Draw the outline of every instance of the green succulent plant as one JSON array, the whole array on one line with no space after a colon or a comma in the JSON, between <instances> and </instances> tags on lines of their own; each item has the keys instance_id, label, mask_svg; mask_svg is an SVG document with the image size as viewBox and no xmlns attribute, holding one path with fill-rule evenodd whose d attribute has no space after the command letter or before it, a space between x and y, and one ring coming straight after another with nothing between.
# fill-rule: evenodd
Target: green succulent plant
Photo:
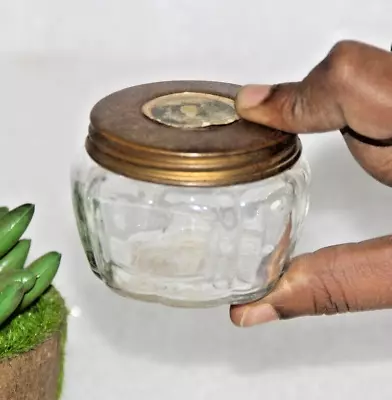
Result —
<instances>
[{"instance_id":1,"label":"green succulent plant","mask_svg":"<svg viewBox=\"0 0 392 400\"><path fill-rule=\"evenodd\" d=\"M31 244L31 240L21 238L29 225L33 217L35 208L33 204L25 204L11 210L6 207L0 207L0 327L11 317L23 311L40 298L50 286L58 270L62 256L57 252L49 252L34 261L25 268L26 259L27 259Z\"/></svg>"}]
</instances>

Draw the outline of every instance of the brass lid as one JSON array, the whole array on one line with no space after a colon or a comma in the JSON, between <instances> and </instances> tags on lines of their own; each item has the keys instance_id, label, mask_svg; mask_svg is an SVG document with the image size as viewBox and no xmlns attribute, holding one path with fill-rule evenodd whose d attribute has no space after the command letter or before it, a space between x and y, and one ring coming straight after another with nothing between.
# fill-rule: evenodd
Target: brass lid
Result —
<instances>
[{"instance_id":1,"label":"brass lid","mask_svg":"<svg viewBox=\"0 0 392 400\"><path fill-rule=\"evenodd\" d=\"M298 136L281 132L240 119L235 111L234 99L240 86L226 83L197 81L173 81L139 85L116 92L104 98L95 105L91 112L89 132L86 142L86 149L90 157L101 166L115 173L138 180L178 186L194 186L203 187L224 186L260 180L273 176L291 167L299 158L301 151L301 144Z\"/></svg>"}]
</instances>

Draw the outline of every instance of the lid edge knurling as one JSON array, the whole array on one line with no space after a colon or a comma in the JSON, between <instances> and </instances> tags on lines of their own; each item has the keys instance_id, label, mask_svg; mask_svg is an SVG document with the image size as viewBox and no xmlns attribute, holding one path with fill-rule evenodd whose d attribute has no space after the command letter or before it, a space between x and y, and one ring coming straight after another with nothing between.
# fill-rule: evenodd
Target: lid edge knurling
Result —
<instances>
[{"instance_id":1,"label":"lid edge knurling","mask_svg":"<svg viewBox=\"0 0 392 400\"><path fill-rule=\"evenodd\" d=\"M222 168L211 168L211 158L204 169L201 167L193 169L185 166L182 168L176 168L176 163L172 164L170 168L155 167L146 161L143 165L135 159L133 161L121 159L114 157L109 148L105 146L99 146L96 141L92 141L90 137L87 137L85 145L86 150L91 159L102 167L113 173L137 180L152 183L183 187L221 187L248 183L267 179L277 175L291 168L299 159L302 153L302 145L298 135L292 135L293 141L292 145L287 148L283 151L277 152L274 163L265 161L264 151L246 154L247 157L239 159L237 163L233 162L231 166ZM170 166L169 162L166 166ZM200 157L198 161L200 164Z\"/></svg>"}]
</instances>

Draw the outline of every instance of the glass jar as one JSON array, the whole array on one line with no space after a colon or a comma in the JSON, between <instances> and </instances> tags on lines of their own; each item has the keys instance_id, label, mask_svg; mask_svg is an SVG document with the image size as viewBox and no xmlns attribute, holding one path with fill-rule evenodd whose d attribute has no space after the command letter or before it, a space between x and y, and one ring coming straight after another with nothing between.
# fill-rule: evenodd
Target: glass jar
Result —
<instances>
[{"instance_id":1,"label":"glass jar","mask_svg":"<svg viewBox=\"0 0 392 400\"><path fill-rule=\"evenodd\" d=\"M307 163L301 158L301 147L298 137L278 132L240 120L235 113L233 98L239 87L222 83L181 81L143 85L117 92L98 102L92 111L90 130L86 143L87 152L81 154L72 168L72 190L76 219L82 243L92 270L108 286L121 295L174 306L197 307L245 303L261 298L272 289L281 276L294 249L309 204L308 191L310 173Z\"/></svg>"}]
</instances>

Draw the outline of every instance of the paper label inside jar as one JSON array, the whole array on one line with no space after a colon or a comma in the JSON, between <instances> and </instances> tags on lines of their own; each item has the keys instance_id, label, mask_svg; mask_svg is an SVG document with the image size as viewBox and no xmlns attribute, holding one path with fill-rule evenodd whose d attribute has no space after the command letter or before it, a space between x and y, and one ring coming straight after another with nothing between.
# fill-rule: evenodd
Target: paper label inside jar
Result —
<instances>
[{"instance_id":1,"label":"paper label inside jar","mask_svg":"<svg viewBox=\"0 0 392 400\"><path fill-rule=\"evenodd\" d=\"M225 125L230 124L238 120L239 118L235 110L235 105L233 99L210 94L191 92L181 92L158 97L144 104L142 110L145 116L155 121L168 126L184 129L191 129L202 128L215 125Z\"/></svg>"}]
</instances>

